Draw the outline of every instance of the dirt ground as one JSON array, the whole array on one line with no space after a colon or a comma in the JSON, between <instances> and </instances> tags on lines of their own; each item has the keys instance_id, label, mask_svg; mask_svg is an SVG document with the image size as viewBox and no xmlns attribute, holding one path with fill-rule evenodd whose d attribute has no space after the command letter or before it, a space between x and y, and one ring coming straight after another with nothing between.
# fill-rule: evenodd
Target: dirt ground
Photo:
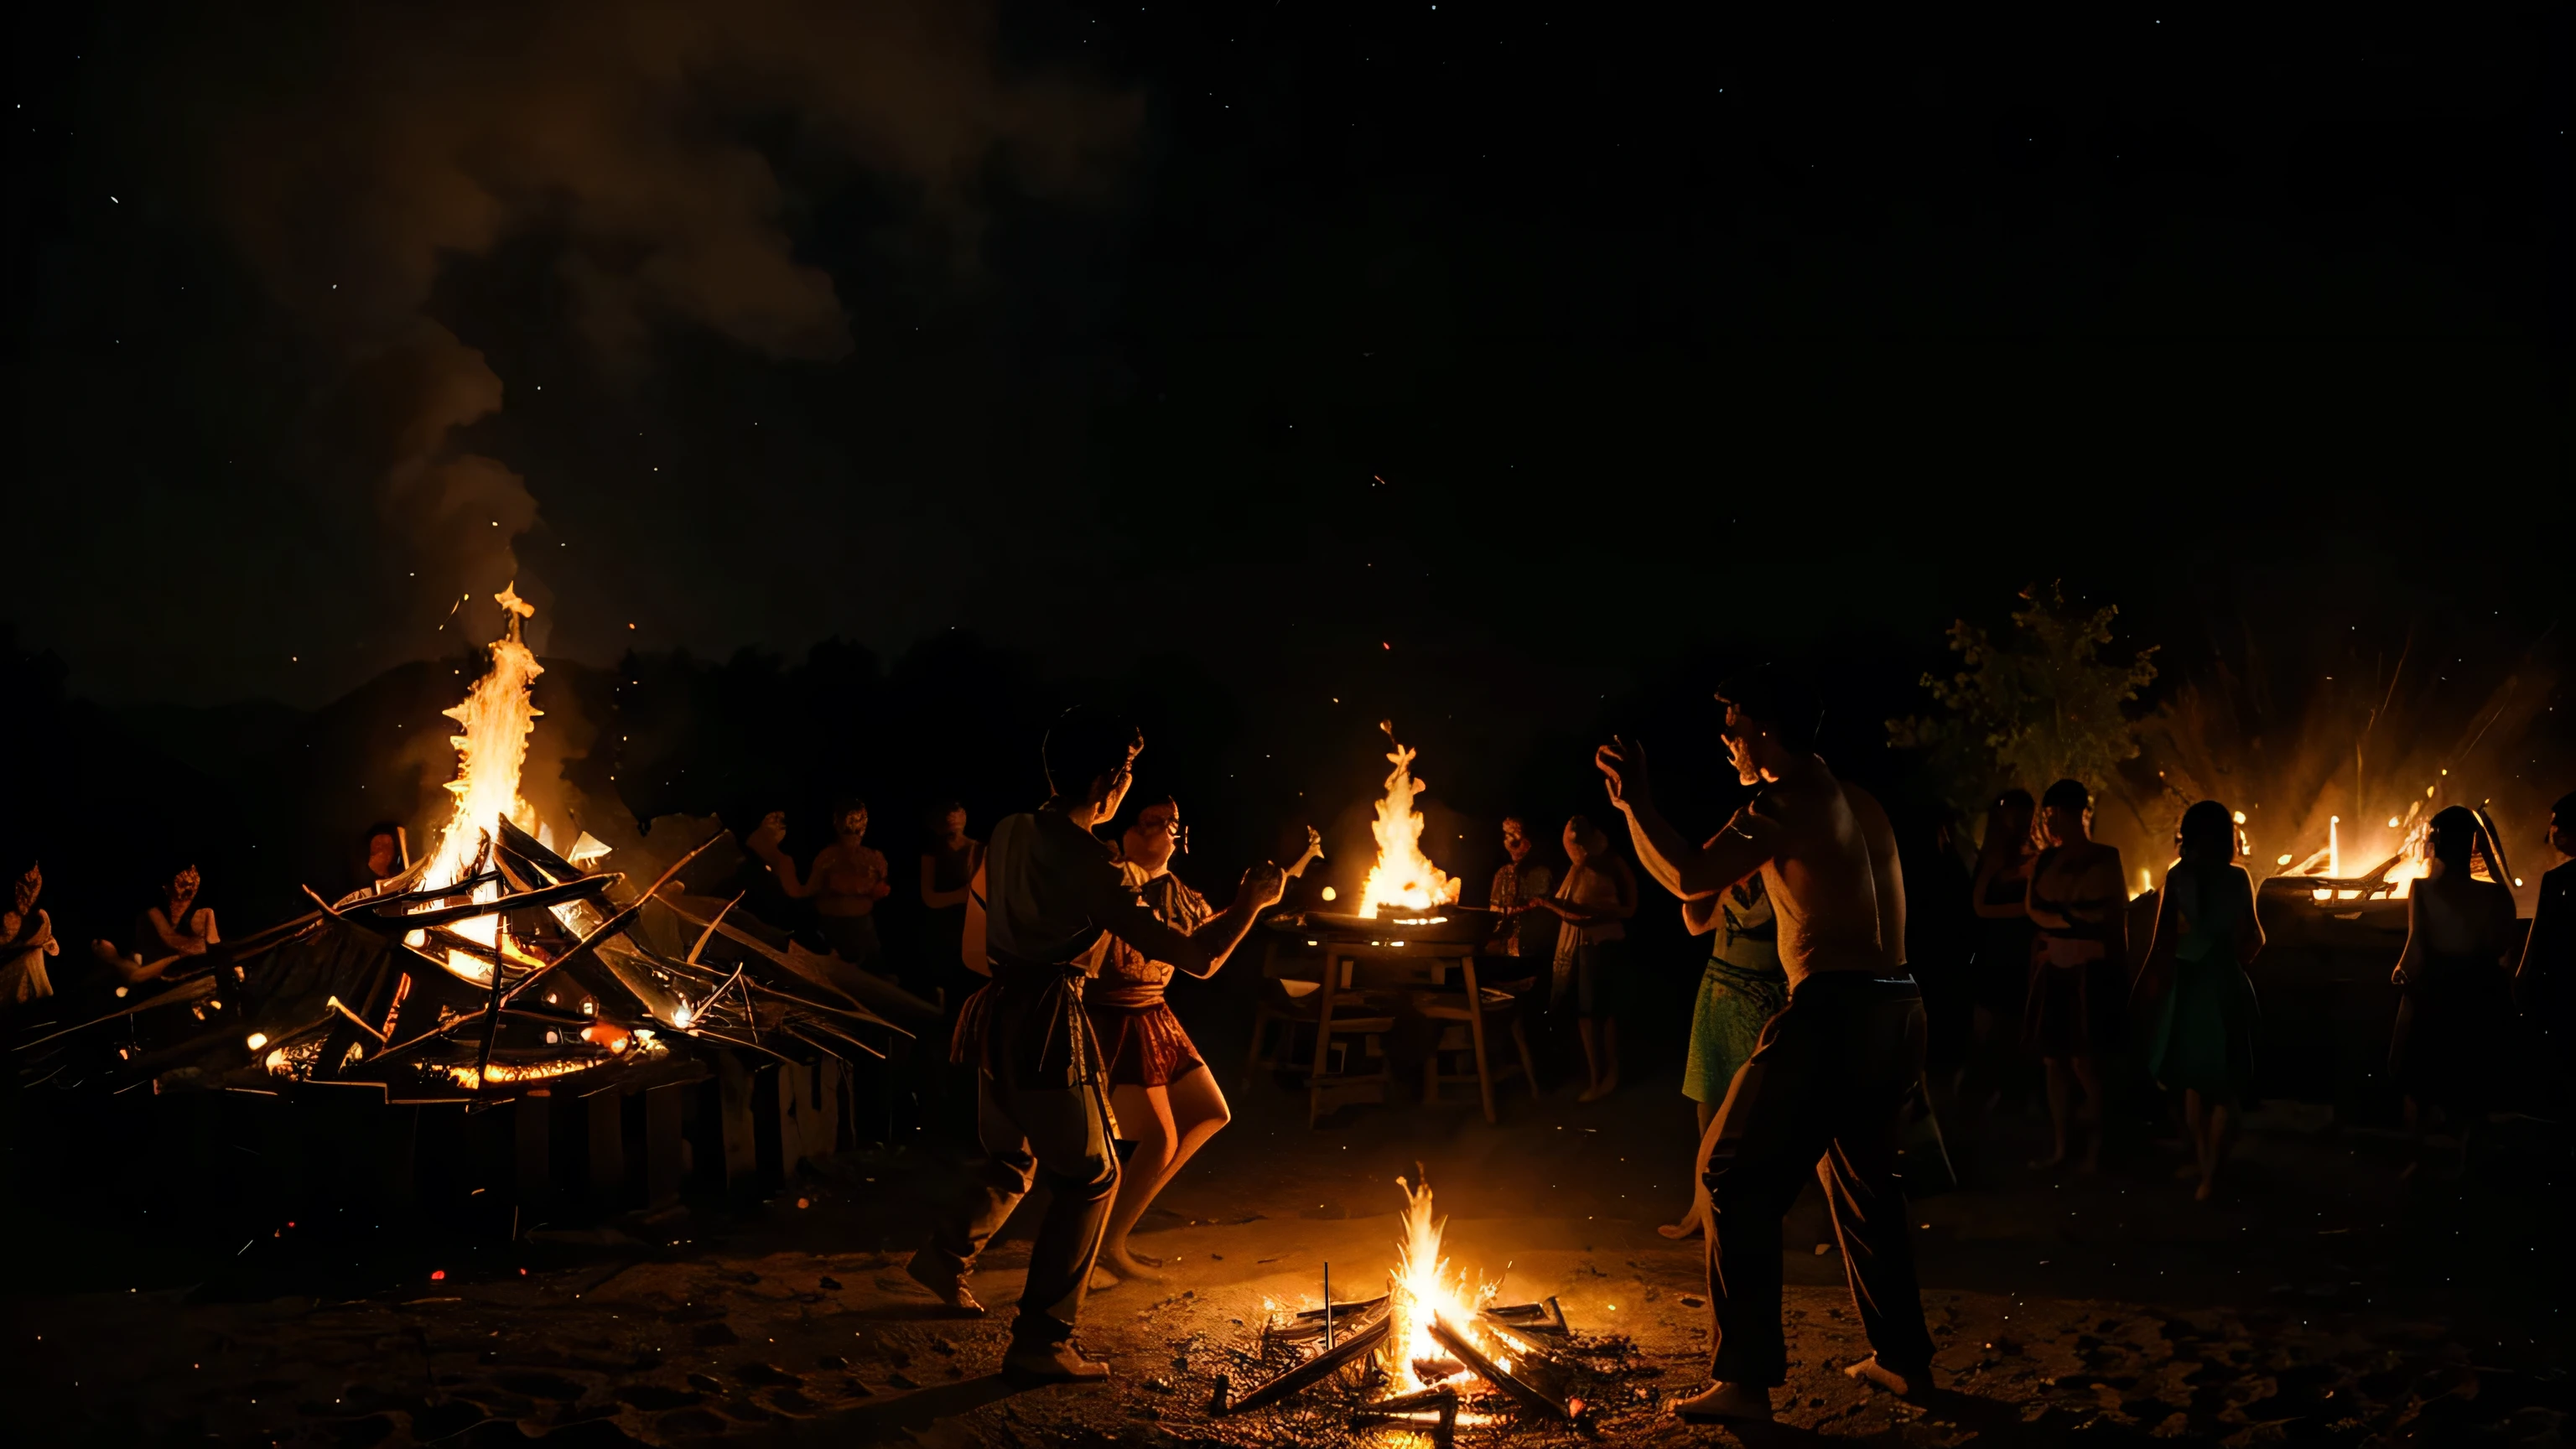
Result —
<instances>
[{"instance_id":1,"label":"dirt ground","mask_svg":"<svg viewBox=\"0 0 2576 1449\"><path fill-rule=\"evenodd\" d=\"M1738 1431L1683 1426L1661 1415L1662 1400L1704 1382L1708 1324L1700 1248L1653 1231L1683 1206L1690 1116L1669 1082L1645 1082L1592 1107L1507 1088L1499 1127L1462 1105L1359 1107L1308 1131L1301 1098L1266 1081L1236 1094L1237 1119L1168 1192L1137 1246L1169 1261L1164 1282L1117 1285L1090 1299L1083 1341L1117 1366L1108 1385L1013 1391L996 1376L1004 1319L942 1319L896 1272L956 1162L928 1146L835 1159L753 1212L665 1221L666 1243L605 1231L421 1272L363 1297L134 1288L7 1301L6 1397L22 1443L412 1445L592 1444L1263 1445L1423 1442L1399 1430L1356 1431L1330 1394L1230 1418L1207 1412L1217 1374L1250 1384L1265 1305L1312 1306L1327 1261L1342 1298L1376 1290L1394 1257L1399 1174L1425 1168L1449 1221L1450 1254L1516 1301L1556 1296L1575 1329L1589 1416L1577 1426L1499 1420L1459 1430L1474 1444L1736 1443ZM2560 1156L2536 1126L2500 1128L2491 1155L2453 1182L2390 1135L2336 1131L2320 1110L2279 1105L2252 1122L2234 1189L2215 1205L2193 1204L2170 1150L2136 1142L2097 1175L2031 1169L2045 1126L2020 1109L1950 1131L1966 1184L1915 1203L1940 1390L1918 1405L1863 1389L1837 1370L1866 1353L1818 1202L1802 1201L1786 1232L1791 1369L1776 1427L1741 1431L1745 1444L2021 1445L2110 1442L2557 1445L2567 1409ZM1014 1299L1031 1215L1025 1209L976 1279L987 1304Z\"/></svg>"}]
</instances>

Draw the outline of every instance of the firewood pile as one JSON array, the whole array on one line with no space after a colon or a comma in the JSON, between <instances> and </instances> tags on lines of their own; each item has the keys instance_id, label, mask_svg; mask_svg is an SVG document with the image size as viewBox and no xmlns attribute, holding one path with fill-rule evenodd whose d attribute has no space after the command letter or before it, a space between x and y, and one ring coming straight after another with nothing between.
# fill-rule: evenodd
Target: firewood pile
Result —
<instances>
[{"instance_id":1,"label":"firewood pile","mask_svg":"<svg viewBox=\"0 0 2576 1449\"><path fill-rule=\"evenodd\" d=\"M861 1033L905 1030L865 1000L899 1011L915 1002L834 958L776 945L726 919L731 903L701 918L663 894L703 844L640 891L619 871L586 871L503 818L460 880L421 885L422 863L377 888L329 902L310 891L317 909L211 952L203 964L154 982L109 1012L19 1045L21 1082L112 1091L212 1089L270 1092L299 1083L375 1088L390 1102L495 1102L564 1088L577 1094L706 1076L706 1054L724 1049L786 1062L880 1054ZM657 950L636 927L648 911L670 911L695 941L685 952Z\"/></svg>"}]
</instances>

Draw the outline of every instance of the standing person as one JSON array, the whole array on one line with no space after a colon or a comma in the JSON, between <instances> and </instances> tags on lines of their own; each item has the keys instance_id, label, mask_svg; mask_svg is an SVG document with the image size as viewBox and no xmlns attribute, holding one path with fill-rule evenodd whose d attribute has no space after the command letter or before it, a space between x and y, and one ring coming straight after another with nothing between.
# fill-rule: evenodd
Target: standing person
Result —
<instances>
[{"instance_id":1,"label":"standing person","mask_svg":"<svg viewBox=\"0 0 2576 1449\"><path fill-rule=\"evenodd\" d=\"M221 943L213 910L197 902L203 879L194 864L178 870L162 888L163 901L142 913L136 924L137 951L131 956L120 954L111 941L102 938L91 943L92 955L127 985L157 979L174 968L184 970Z\"/></svg>"},{"instance_id":2,"label":"standing person","mask_svg":"<svg viewBox=\"0 0 2576 1449\"><path fill-rule=\"evenodd\" d=\"M966 1282L974 1261L1043 1171L1050 1189L1002 1369L1025 1382L1102 1379L1109 1367L1082 1354L1072 1340L1119 1179L1103 1060L1084 1010L1084 988L1113 938L1199 976L1215 971L1282 890L1281 872L1267 864L1248 869L1229 908L1186 937L1160 920L1126 883L1093 828L1116 815L1143 739L1134 726L1089 709L1059 716L1040 752L1052 796L1037 810L998 821L970 899L964 950L993 977L962 1010L953 1050L978 1068L980 1134L988 1156L975 1191L938 1217L929 1242L907 1264L908 1276L954 1310L982 1313Z\"/></svg>"},{"instance_id":3,"label":"standing person","mask_svg":"<svg viewBox=\"0 0 2576 1449\"><path fill-rule=\"evenodd\" d=\"M1133 1254L1128 1237L1154 1200L1199 1149L1230 1121L1230 1110L1218 1084L1165 996L1178 967L1114 937L1096 980L1085 989L1083 1004L1104 1063L1114 1120L1134 1147L1124 1160L1101 1251L1101 1264L1121 1279L1152 1278L1161 1261ZM1168 797L1145 806L1122 836L1118 859L1123 883L1167 926L1186 937L1200 930L1218 913L1169 868L1186 834L1176 802ZM1292 877L1320 853L1319 840L1310 830L1308 854L1288 870Z\"/></svg>"},{"instance_id":4,"label":"standing person","mask_svg":"<svg viewBox=\"0 0 2576 1449\"><path fill-rule=\"evenodd\" d=\"M2542 876L2532 924L2513 982L2514 999L2527 1024L2548 1112L2565 1123L2571 1087L2576 1087L2576 794L2569 794L2554 803L2546 841L2564 859Z\"/></svg>"},{"instance_id":5,"label":"standing person","mask_svg":"<svg viewBox=\"0 0 2576 1449\"><path fill-rule=\"evenodd\" d=\"M784 812L770 811L745 843L774 870L784 893L792 899L813 899L819 929L831 949L860 970L878 970L882 950L873 914L877 902L892 893L885 856L863 843L870 817L865 800L852 799L839 805L832 815L836 838L814 857L809 873L800 881L793 861L781 848L787 826Z\"/></svg>"},{"instance_id":6,"label":"standing person","mask_svg":"<svg viewBox=\"0 0 2576 1449\"><path fill-rule=\"evenodd\" d=\"M1902 972L1902 887L1892 834L1875 802L1843 785L1813 751L1816 697L1795 683L1765 671L1728 682L1718 696L1726 711L1722 737L1739 772L1761 779L1764 788L1708 846L1693 848L1655 808L1643 748L1617 739L1595 755L1641 860L1657 880L1685 900L1713 896L1759 873L1778 922L1778 949L1790 996L1739 1073L1703 1142L1710 1207L1707 1259L1714 1347L1709 1388L1670 1407L1684 1419L1769 1419L1769 1387L1786 1382L1780 1224L1810 1172L1825 1185L1858 1314L1875 1353L1844 1372L1901 1395L1927 1388L1933 1348L1920 1305L1897 1154L1902 1112L1922 1073L1927 1028L1918 990Z\"/></svg>"},{"instance_id":7,"label":"standing person","mask_svg":"<svg viewBox=\"0 0 2576 1449\"><path fill-rule=\"evenodd\" d=\"M2091 1027L2088 976L2105 962L2117 966L2127 958L2125 873L2117 849L2090 838L2092 795L2080 781L2063 778L2049 786L2040 799L2039 829L2049 845L2033 860L2024 905L2038 935L2024 1024L2024 1044L2044 1060L2053 1135L2053 1155L2030 1165L2049 1170L2064 1164L2069 1154L2072 1128L2078 1120L2091 1125L2082 1166L2088 1171L2099 1167L2103 1105ZM2081 1087L2086 1100L2081 1110L2073 1105L2071 1085Z\"/></svg>"},{"instance_id":8,"label":"standing person","mask_svg":"<svg viewBox=\"0 0 2576 1449\"><path fill-rule=\"evenodd\" d=\"M1509 814L1501 823L1501 839L1507 858L1494 874L1489 893L1489 907L1495 917L1493 931L1481 949L1481 954L1502 959L1502 979L1535 978L1540 959L1551 959L1556 922L1540 903L1553 890L1554 876L1546 862L1533 859L1536 844L1523 817Z\"/></svg>"},{"instance_id":9,"label":"standing person","mask_svg":"<svg viewBox=\"0 0 2576 1449\"><path fill-rule=\"evenodd\" d=\"M1683 900L1681 908L1686 930L1692 935L1714 934L1712 950L1703 970L1694 1009L1682 1092L1696 1105L1697 1140L1705 1140L1738 1070L1750 1059L1769 1020L1788 1005L1788 982L1779 958L1777 920L1761 876L1757 874L1714 896ZM1662 1236L1678 1240L1705 1229L1707 1200L1695 1173L1692 1206L1678 1223L1657 1227Z\"/></svg>"},{"instance_id":10,"label":"standing person","mask_svg":"<svg viewBox=\"0 0 2576 1449\"><path fill-rule=\"evenodd\" d=\"M953 1011L975 984L960 979L963 933L971 882L982 863L984 844L968 835L968 814L961 802L950 799L935 803L924 815L929 840L919 855L919 898L926 911L924 937L926 956L937 968L939 995L943 1006Z\"/></svg>"},{"instance_id":11,"label":"standing person","mask_svg":"<svg viewBox=\"0 0 2576 1449\"><path fill-rule=\"evenodd\" d=\"M2231 812L2220 802L2202 801L2185 810L2177 832L2179 860L2166 874L2140 988L2161 994L2146 1060L2151 1074L2166 1090L2180 1093L2195 1154L2196 1200L2209 1201L2216 1193L2217 1176L2254 1085L2254 1044L2259 1015L2255 993L2244 969L2264 945L2250 875L2235 862L2236 830Z\"/></svg>"},{"instance_id":12,"label":"standing person","mask_svg":"<svg viewBox=\"0 0 2576 1449\"><path fill-rule=\"evenodd\" d=\"M2480 881L2472 875L2472 858L2484 835L2476 814L2456 805L2437 812L2428 826L2429 873L2410 891L2407 941L2390 980L2403 990L2391 1046L2391 1075L2404 1093L2407 1127L2418 1130L2428 1108L2456 1123L2461 1162L2465 1165L2469 1131L2495 1100L2502 1044L2509 1038L2512 984L2504 960L2512 947L2517 914L2512 894L2489 854L2491 880Z\"/></svg>"},{"instance_id":13,"label":"standing person","mask_svg":"<svg viewBox=\"0 0 2576 1449\"><path fill-rule=\"evenodd\" d=\"M46 958L60 955L60 945L53 932L48 913L38 907L43 882L40 863L32 863L14 884L11 908L0 914L0 1012L51 997L54 993Z\"/></svg>"},{"instance_id":14,"label":"standing person","mask_svg":"<svg viewBox=\"0 0 2576 1449\"><path fill-rule=\"evenodd\" d=\"M1589 1104L1616 1091L1620 1069L1617 1011L1629 971L1624 922L1636 914L1638 896L1637 880L1625 861L1610 852L1607 836L1585 816L1576 815L1564 827L1563 842L1570 863L1564 880L1553 894L1534 902L1559 918L1551 998L1560 1002L1572 991L1589 1084L1578 1100Z\"/></svg>"},{"instance_id":15,"label":"standing person","mask_svg":"<svg viewBox=\"0 0 2576 1449\"><path fill-rule=\"evenodd\" d=\"M2034 838L2036 802L2026 789L2007 788L1989 808L1971 894L1979 933L1972 953L1969 986L1972 1004L1970 1056L1961 1071L1958 1090L1970 1113L1983 1113L2014 1075L2033 966L2037 932L2027 909L2028 886L2038 847Z\"/></svg>"}]
</instances>

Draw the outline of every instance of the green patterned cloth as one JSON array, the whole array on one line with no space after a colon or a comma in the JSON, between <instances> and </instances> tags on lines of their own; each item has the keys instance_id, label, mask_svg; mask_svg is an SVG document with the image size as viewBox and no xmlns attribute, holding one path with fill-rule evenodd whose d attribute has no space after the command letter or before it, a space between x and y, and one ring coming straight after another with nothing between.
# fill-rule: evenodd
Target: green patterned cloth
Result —
<instances>
[{"instance_id":1,"label":"green patterned cloth","mask_svg":"<svg viewBox=\"0 0 2576 1449\"><path fill-rule=\"evenodd\" d=\"M1759 875L1721 896L1721 917L1711 955L1705 966L1694 1006L1689 1050L1682 1090L1694 1102L1714 1104L1723 1101L1737 1071L1754 1052L1765 1024L1788 1004L1788 986L1776 950L1776 923Z\"/></svg>"}]
</instances>

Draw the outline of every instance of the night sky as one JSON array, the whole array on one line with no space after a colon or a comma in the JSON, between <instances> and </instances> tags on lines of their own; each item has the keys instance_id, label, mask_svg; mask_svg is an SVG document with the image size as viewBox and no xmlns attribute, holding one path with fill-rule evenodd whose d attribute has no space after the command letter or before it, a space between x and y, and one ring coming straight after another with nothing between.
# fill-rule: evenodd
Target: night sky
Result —
<instances>
[{"instance_id":1,"label":"night sky","mask_svg":"<svg viewBox=\"0 0 2576 1449\"><path fill-rule=\"evenodd\" d=\"M2546 625L2562 582L2566 421L2570 350L2568 9L2223 20L2127 5L2062 16L1695 16L1670 9L1432 7L547 3L498 6L62 7L32 17L12 51L16 626L100 699L321 703L384 669L494 632L489 594L516 576L549 653L607 664L628 648L801 652L835 635L890 654L948 629L1108 668L1150 641L1221 658L1326 661L1352 649L1585 648L1618 656L1852 629L1920 639L2046 575L2145 615L2271 590L2368 609L2446 558L2438 595L2499 590L2516 620Z\"/></svg>"}]
</instances>

